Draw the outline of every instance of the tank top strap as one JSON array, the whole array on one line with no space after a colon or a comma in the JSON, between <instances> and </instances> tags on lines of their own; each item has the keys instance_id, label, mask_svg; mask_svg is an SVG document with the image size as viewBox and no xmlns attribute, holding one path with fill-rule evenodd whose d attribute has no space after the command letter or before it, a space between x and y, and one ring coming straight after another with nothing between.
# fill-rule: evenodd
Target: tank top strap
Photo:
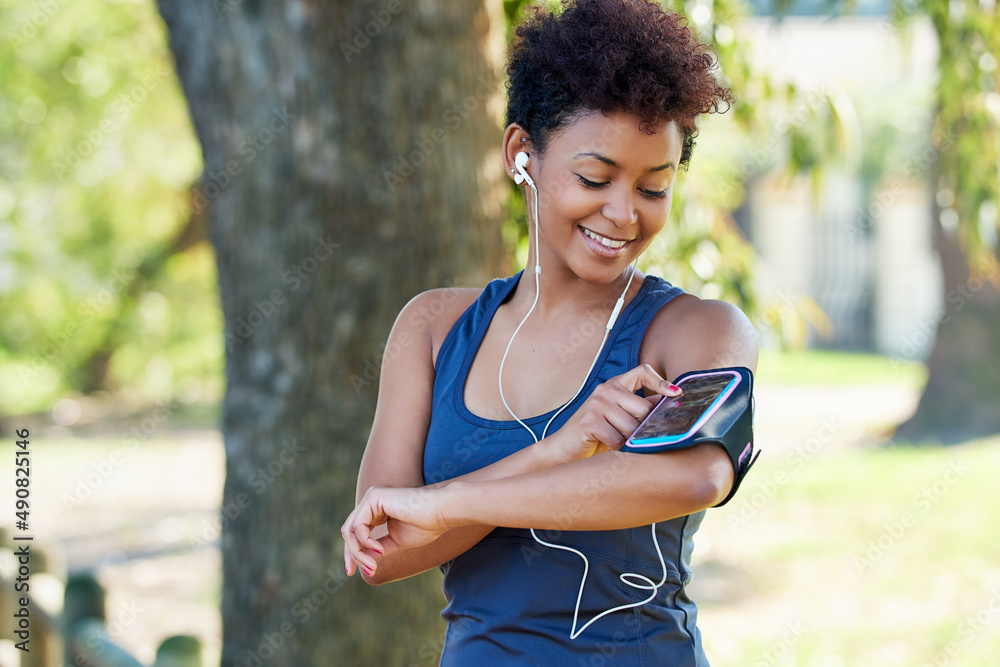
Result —
<instances>
[{"instance_id":1,"label":"tank top strap","mask_svg":"<svg viewBox=\"0 0 1000 667\"><path fill-rule=\"evenodd\" d=\"M606 356L601 367L601 372L597 380L601 382L626 372L638 365L641 345L649 324L663 306L684 292L684 290L655 275L647 275L640 291L627 307L620 323L614 328L606 346Z\"/></svg>"},{"instance_id":2,"label":"tank top strap","mask_svg":"<svg viewBox=\"0 0 1000 667\"><path fill-rule=\"evenodd\" d=\"M462 395L466 375L497 309L510 295L522 275L522 271L510 277L491 281L479 296L457 320L443 342L435 363L435 403L442 402L433 407L452 411L480 426L521 429L515 420L507 423L481 419L470 413L465 406ZM647 327L660 308L684 291L656 275L647 275L637 294L624 308L586 385L575 403L583 402L597 384L638 366L639 350ZM581 334L584 327L604 327L604 322L586 320L579 325ZM525 419L528 424L544 421L547 414ZM574 333L571 329L567 334L567 344L571 346ZM446 408L443 401L448 395L453 405ZM564 413L566 419L572 414L573 408ZM608 312L613 306L613 302L608 303Z\"/></svg>"},{"instance_id":3,"label":"tank top strap","mask_svg":"<svg viewBox=\"0 0 1000 667\"><path fill-rule=\"evenodd\" d=\"M435 364L436 378L458 370L468 353L475 354L496 310L510 295L523 271L512 276L490 281L479 296L463 313L453 325L439 349Z\"/></svg>"}]
</instances>

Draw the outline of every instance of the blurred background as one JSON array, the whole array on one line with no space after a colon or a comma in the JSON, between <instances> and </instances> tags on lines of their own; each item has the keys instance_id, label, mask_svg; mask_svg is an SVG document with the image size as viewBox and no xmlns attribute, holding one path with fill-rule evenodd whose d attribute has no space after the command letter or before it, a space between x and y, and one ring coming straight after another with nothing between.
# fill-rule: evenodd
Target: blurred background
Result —
<instances>
[{"instance_id":1,"label":"blurred background","mask_svg":"<svg viewBox=\"0 0 1000 667\"><path fill-rule=\"evenodd\" d=\"M339 526L352 507L357 470L374 409L378 375L388 331L401 306L425 288L483 284L523 267L526 251L524 206L501 165L504 49L525 2L260 2L256 0L116 0L83 2L0 0L0 406L3 503L0 612L17 611L15 537L31 535L31 654L18 650L9 619L0 629L0 665L433 665L444 641L438 572L375 589L343 576ZM994 0L694 1L669 3L715 51L737 101L728 113L703 118L690 169L680 175L671 218L641 267L701 296L732 301L754 320L763 348L757 379L757 443L764 453L732 503L709 513L696 540L693 598L712 665L995 665L1000 654L1000 521L995 480L1000 472L1000 266L997 262L1000 148L1000 25ZM30 505L24 518L15 515L15 430L30 431Z\"/></svg>"}]
</instances>

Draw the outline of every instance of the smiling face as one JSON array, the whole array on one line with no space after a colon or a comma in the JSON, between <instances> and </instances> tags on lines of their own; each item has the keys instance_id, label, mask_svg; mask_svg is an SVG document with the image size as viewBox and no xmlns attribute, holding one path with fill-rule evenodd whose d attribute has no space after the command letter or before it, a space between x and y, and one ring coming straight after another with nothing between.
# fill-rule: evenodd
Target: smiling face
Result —
<instances>
[{"instance_id":1,"label":"smiling face","mask_svg":"<svg viewBox=\"0 0 1000 667\"><path fill-rule=\"evenodd\" d=\"M674 122L661 124L653 135L640 128L640 118L627 112L610 113L587 112L552 135L542 156L532 152L528 170L539 189L540 257L543 270L565 269L586 280L607 283L620 276L628 264L641 254L665 224L671 207L672 194L682 147L682 134Z\"/></svg>"}]
</instances>

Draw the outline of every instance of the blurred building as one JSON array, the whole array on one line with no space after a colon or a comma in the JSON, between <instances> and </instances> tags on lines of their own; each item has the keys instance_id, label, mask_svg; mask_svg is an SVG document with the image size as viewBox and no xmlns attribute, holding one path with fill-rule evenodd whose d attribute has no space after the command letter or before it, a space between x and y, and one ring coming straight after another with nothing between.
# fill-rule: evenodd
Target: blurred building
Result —
<instances>
[{"instance_id":1,"label":"blurred building","mask_svg":"<svg viewBox=\"0 0 1000 667\"><path fill-rule=\"evenodd\" d=\"M900 358L923 358L929 353L943 296L940 269L932 241L931 175L937 154L930 137L931 101L936 78L937 41L930 23L922 17L908 23L909 31L901 34L886 13L886 2L859 2L855 15L833 18L823 15L830 5L817 2L797 4L794 14L776 22L770 15L751 18L744 26L755 45L755 62L781 81L793 81L798 89L844 99L839 119L854 136L853 154L824 166L817 189L806 175L790 180L772 172L752 177L738 220L759 253L762 296L780 309L784 304L816 319L803 304L818 306L830 326L809 327L808 345L878 352ZM874 146L882 139L871 124L880 122L893 136L882 143L903 143L907 146ZM884 161L873 171L870 154L880 149Z\"/></svg>"}]
</instances>

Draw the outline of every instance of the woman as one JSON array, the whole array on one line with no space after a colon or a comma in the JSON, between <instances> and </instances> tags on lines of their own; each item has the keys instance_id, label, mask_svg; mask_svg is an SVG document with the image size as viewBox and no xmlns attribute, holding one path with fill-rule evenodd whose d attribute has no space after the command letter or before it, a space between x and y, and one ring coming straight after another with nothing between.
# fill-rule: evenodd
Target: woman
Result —
<instances>
[{"instance_id":1,"label":"woman","mask_svg":"<svg viewBox=\"0 0 1000 667\"><path fill-rule=\"evenodd\" d=\"M409 353L384 360L374 423L359 475L359 504L342 528L347 573L360 569L369 584L387 583L439 566L443 569L448 629L441 665L524 664L707 665L695 621L696 608L685 593L693 535L706 509L726 501L740 481L728 456L713 444L657 454L636 454L617 451L659 398L681 393L667 380L692 370L757 365L755 330L740 310L726 303L700 299L636 269L633 263L667 222L676 174L690 159L697 116L730 101L713 76L714 61L678 18L643 0L578 0L557 17L540 12L518 29L509 66L509 98L502 152L506 171L526 188L531 228L529 274L493 281L484 289L443 289L419 294L400 312L387 346L407 340ZM606 324L619 296L624 305L609 331Z\"/></svg>"}]
</instances>

